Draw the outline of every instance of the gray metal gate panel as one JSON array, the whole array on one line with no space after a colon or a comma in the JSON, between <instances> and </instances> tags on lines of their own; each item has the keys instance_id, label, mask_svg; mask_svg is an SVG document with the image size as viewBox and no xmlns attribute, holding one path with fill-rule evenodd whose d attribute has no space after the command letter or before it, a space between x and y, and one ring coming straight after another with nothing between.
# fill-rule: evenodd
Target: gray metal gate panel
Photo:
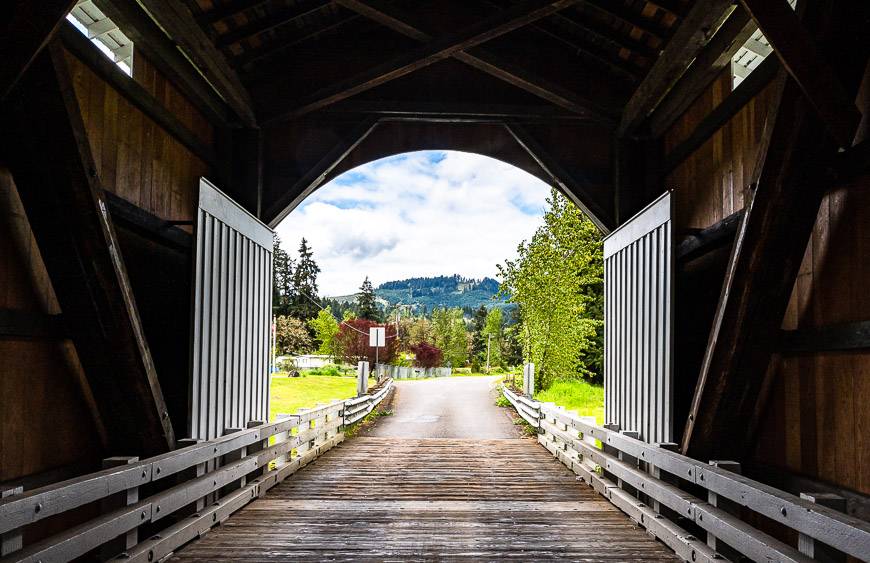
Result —
<instances>
[{"instance_id":1,"label":"gray metal gate panel","mask_svg":"<svg viewBox=\"0 0 870 563\"><path fill-rule=\"evenodd\" d=\"M201 178L197 219L195 229L196 244L195 257L189 432L191 438L210 439L223 435L225 428L244 428L249 420L267 420L269 395L268 352L271 321L272 243L273 231L204 179Z\"/></svg>"},{"instance_id":2,"label":"gray metal gate panel","mask_svg":"<svg viewBox=\"0 0 870 563\"><path fill-rule=\"evenodd\" d=\"M671 192L667 192L609 235L604 242L605 288L605 422L618 424L622 430L637 431L646 442L668 442L673 440L673 417L672 406L673 384L673 257Z\"/></svg>"}]
</instances>

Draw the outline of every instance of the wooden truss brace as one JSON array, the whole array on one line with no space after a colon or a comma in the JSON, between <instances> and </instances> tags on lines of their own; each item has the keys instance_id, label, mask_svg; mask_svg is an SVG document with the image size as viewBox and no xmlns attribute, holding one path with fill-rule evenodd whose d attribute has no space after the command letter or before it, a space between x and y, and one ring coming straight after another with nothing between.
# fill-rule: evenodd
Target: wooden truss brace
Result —
<instances>
[{"instance_id":1,"label":"wooden truss brace","mask_svg":"<svg viewBox=\"0 0 870 563\"><path fill-rule=\"evenodd\" d=\"M6 16L12 15L0 29L3 33L0 39L0 100L4 99L20 78L57 31L68 13L75 6L76 0L44 0L36 2L25 0L17 0L5 8Z\"/></svg>"},{"instance_id":2,"label":"wooden truss brace","mask_svg":"<svg viewBox=\"0 0 870 563\"><path fill-rule=\"evenodd\" d=\"M697 0L644 79L626 105L617 133L619 137L634 136L652 112L664 98L705 46L715 37L715 31L721 26L733 4L731 0Z\"/></svg>"},{"instance_id":3,"label":"wooden truss brace","mask_svg":"<svg viewBox=\"0 0 870 563\"><path fill-rule=\"evenodd\" d=\"M756 22L786 69L798 85L807 100L824 121L829 132L843 148L851 146L861 115L854 103L855 96L846 89L832 67L819 52L814 40L803 26L798 16L785 0L740 0L742 4Z\"/></svg>"},{"instance_id":4,"label":"wooden truss brace","mask_svg":"<svg viewBox=\"0 0 870 563\"><path fill-rule=\"evenodd\" d=\"M601 207L589 190L589 186L566 171L523 126L515 122L511 122L504 125L507 131L517 142L553 180L559 187L564 195L573 201L598 227L605 234L609 233L614 226L612 215Z\"/></svg>"},{"instance_id":5,"label":"wooden truss brace","mask_svg":"<svg viewBox=\"0 0 870 563\"><path fill-rule=\"evenodd\" d=\"M321 185L332 171L363 141L377 128L379 121L376 117L368 117L363 120L328 152L305 174L288 190L266 209L263 219L273 229L309 195Z\"/></svg>"},{"instance_id":6,"label":"wooden truss brace","mask_svg":"<svg viewBox=\"0 0 870 563\"><path fill-rule=\"evenodd\" d=\"M133 41L136 51L142 53L169 79L187 96L196 103L213 123L227 126L232 120L230 114L231 110L193 65L179 50L175 44L144 11L138 3L127 0L93 0L94 4L115 23Z\"/></svg>"},{"instance_id":7,"label":"wooden truss brace","mask_svg":"<svg viewBox=\"0 0 870 563\"><path fill-rule=\"evenodd\" d=\"M339 83L328 86L298 102L292 110L280 112L263 120L265 124L299 117L416 71L450 57L454 57L478 69L572 111L609 120L592 101L582 99L555 86L541 83L540 79L532 78L489 55L484 57L467 55L466 51L490 40L554 13L572 4L575 0L529 0L498 13L463 30L428 41L418 48ZM387 20L392 27L413 38L424 42L430 35L393 16L388 16ZM342 0L344 5L363 11L369 16L374 10L366 4Z\"/></svg>"},{"instance_id":8,"label":"wooden truss brace","mask_svg":"<svg viewBox=\"0 0 870 563\"><path fill-rule=\"evenodd\" d=\"M759 149L755 188L736 236L729 265L682 440L683 453L701 458L724 456L735 459L745 456L754 439L754 431L762 417L772 376L770 363L777 345L781 322L825 193L837 180L839 140L798 82L784 69L779 71L774 102L769 112ZM837 59L847 97L857 92L868 54L859 32L849 33L862 19L836 12L837 4L828 4L832 17L806 13L805 22L827 22L827 34L843 36L831 49L851 55ZM814 3L811 11L818 12L823 7Z\"/></svg>"},{"instance_id":9,"label":"wooden truss brace","mask_svg":"<svg viewBox=\"0 0 870 563\"><path fill-rule=\"evenodd\" d=\"M149 14L183 50L237 115L245 126L255 127L256 120L250 95L219 49L215 46L196 21L190 11L181 0L139 0L140 4L147 10Z\"/></svg>"},{"instance_id":10,"label":"wooden truss brace","mask_svg":"<svg viewBox=\"0 0 870 563\"><path fill-rule=\"evenodd\" d=\"M142 326L105 197L98 177L61 44L55 40L38 58L10 96L5 118L10 128L4 139L8 162L69 331L100 412L100 420L109 421L109 446L113 451L148 455L174 448L174 434Z\"/></svg>"},{"instance_id":11,"label":"wooden truss brace","mask_svg":"<svg viewBox=\"0 0 870 563\"><path fill-rule=\"evenodd\" d=\"M613 120L613 113L596 102L582 97L559 86L503 61L493 54L479 47L472 51L462 50L452 53L452 57L478 70L541 98L557 106L577 114L609 122ZM407 37L426 44L431 42L435 34L432 30L422 28L420 24L413 22L411 16L400 12L392 7L388 10L368 0L335 0L338 4Z\"/></svg>"}]
</instances>

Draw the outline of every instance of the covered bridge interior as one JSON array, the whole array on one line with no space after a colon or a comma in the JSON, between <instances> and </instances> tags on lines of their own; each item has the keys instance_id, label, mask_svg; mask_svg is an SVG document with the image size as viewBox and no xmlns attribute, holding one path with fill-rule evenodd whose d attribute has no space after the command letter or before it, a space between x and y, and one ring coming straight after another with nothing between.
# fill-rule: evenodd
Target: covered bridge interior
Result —
<instances>
[{"instance_id":1,"label":"covered bridge interior","mask_svg":"<svg viewBox=\"0 0 870 563\"><path fill-rule=\"evenodd\" d=\"M384 156L420 149L452 149L484 154L515 165L562 190L607 234L666 191L673 192L675 247L674 393L675 441L693 459L738 459L747 475L787 491L824 490L845 496L850 514L870 519L870 241L870 69L870 3L857 0L682 0L458 0L415 2L399 0L12 0L0 38L0 486L25 491L92 471L108 456L149 456L173 450L190 429L191 281L199 178L204 177L272 228L314 190L343 171Z\"/></svg>"}]
</instances>

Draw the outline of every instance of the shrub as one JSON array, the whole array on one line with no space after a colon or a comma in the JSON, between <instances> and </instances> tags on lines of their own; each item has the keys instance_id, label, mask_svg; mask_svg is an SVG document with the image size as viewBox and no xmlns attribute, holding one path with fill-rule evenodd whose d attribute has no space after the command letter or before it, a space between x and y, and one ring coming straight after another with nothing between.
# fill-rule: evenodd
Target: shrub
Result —
<instances>
[{"instance_id":1,"label":"shrub","mask_svg":"<svg viewBox=\"0 0 870 563\"><path fill-rule=\"evenodd\" d=\"M426 342L422 342L412 347L415 357L414 363L416 367L430 368L439 367L442 365L443 359L443 354L441 349Z\"/></svg>"}]
</instances>

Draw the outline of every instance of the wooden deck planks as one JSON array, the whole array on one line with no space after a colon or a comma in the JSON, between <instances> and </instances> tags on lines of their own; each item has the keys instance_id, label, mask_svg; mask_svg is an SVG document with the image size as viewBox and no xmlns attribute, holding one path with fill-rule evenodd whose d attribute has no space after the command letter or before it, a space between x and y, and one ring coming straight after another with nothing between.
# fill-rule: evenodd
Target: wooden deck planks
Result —
<instances>
[{"instance_id":1,"label":"wooden deck planks","mask_svg":"<svg viewBox=\"0 0 870 563\"><path fill-rule=\"evenodd\" d=\"M197 541L177 552L172 561L337 561L382 560L400 561L441 559L627 561L676 560L671 551L634 526L626 516L584 484L531 439L481 440L368 438L360 436L337 447Z\"/></svg>"}]
</instances>

